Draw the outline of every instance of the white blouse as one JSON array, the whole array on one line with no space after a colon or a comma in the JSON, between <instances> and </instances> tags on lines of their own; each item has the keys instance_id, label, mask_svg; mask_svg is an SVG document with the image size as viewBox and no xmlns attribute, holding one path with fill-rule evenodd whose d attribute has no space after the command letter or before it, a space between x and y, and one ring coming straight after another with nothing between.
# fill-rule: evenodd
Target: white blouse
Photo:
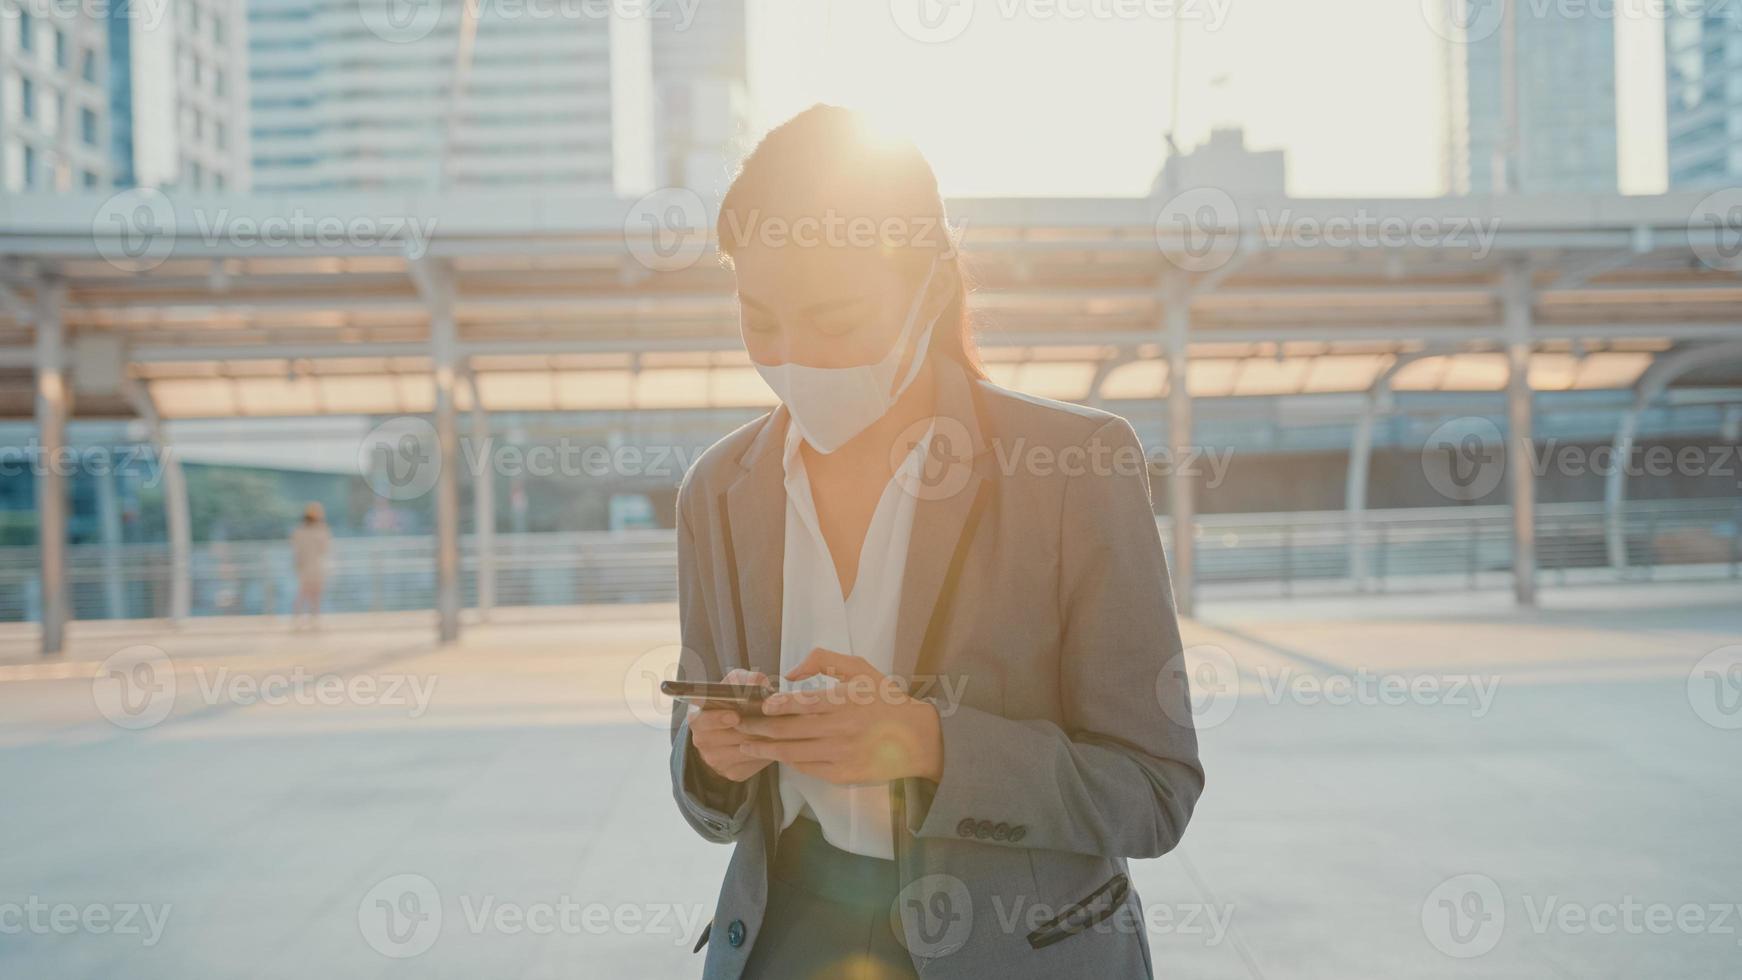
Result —
<instances>
[{"instance_id":1,"label":"white blouse","mask_svg":"<svg viewBox=\"0 0 1742 980\"><path fill-rule=\"evenodd\" d=\"M928 429L883 490L866 533L852 594L844 599L835 566L822 534L800 448L803 440L796 426L789 425L784 450L786 504L780 670L783 675L798 666L816 646L862 658L886 674L893 669L896 622L922 467L934 430ZM780 763L777 777L786 827L804 813L818 822L827 841L839 849L870 857L892 859L894 855L888 784L841 786L802 774ZM818 678L796 684L781 680L783 690L835 683L832 679Z\"/></svg>"}]
</instances>

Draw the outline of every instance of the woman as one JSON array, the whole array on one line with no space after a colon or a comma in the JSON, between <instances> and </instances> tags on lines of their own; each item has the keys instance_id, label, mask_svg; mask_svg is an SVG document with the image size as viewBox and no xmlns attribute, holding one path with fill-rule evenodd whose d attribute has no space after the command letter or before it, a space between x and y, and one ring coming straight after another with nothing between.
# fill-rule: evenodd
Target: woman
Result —
<instances>
[{"instance_id":1,"label":"woman","mask_svg":"<svg viewBox=\"0 0 1742 980\"><path fill-rule=\"evenodd\" d=\"M324 509L317 501L306 504L301 524L291 534L291 545L294 569L298 582L298 592L293 602L292 617L292 629L299 627L299 617L305 617L308 628L317 628L324 587L331 536L330 530L324 519Z\"/></svg>"},{"instance_id":2,"label":"woman","mask_svg":"<svg viewBox=\"0 0 1742 980\"><path fill-rule=\"evenodd\" d=\"M771 132L746 161L721 206L718 238L737 279L744 345L782 405L711 447L685 480L678 502L682 679L781 684L760 714L676 706L671 766L676 798L687 821L708 840L737 844L705 943L704 977L1128 977L1151 973L1139 902L1126 877L1127 859L1163 855L1177 844L1203 786L1167 575L1139 444L1127 421L1104 412L1020 395L991 385L974 356L964 282L931 168L911 145L871 140L853 112L817 105Z\"/></svg>"}]
</instances>

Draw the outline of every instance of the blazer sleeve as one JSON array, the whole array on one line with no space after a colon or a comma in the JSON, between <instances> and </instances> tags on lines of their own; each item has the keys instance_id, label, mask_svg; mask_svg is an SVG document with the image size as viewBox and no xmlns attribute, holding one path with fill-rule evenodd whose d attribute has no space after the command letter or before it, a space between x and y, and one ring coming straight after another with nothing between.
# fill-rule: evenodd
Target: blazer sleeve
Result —
<instances>
[{"instance_id":1,"label":"blazer sleeve","mask_svg":"<svg viewBox=\"0 0 1742 980\"><path fill-rule=\"evenodd\" d=\"M939 706L945 763L938 784L915 780L907 793L907 828L920 837L972 837L981 822L1009 827L987 844L1055 850L1116 858L1159 857L1177 846L1204 785L1181 654L1182 645L1163 551L1152 508L1141 446L1128 422L1115 417L1083 443L1092 453L1082 474L1068 477L1060 526L1061 643L1059 673L1063 725L1047 720L1014 720L967 706Z\"/></svg>"},{"instance_id":2,"label":"blazer sleeve","mask_svg":"<svg viewBox=\"0 0 1742 980\"><path fill-rule=\"evenodd\" d=\"M670 770L674 795L684 819L705 839L719 844L735 841L747 824L754 798L752 788L760 775L742 784L727 780L710 771L691 742L685 703L672 702ZM690 487L687 481L680 491L676 517L678 546L678 596L682 645L677 679L689 681L719 681L723 675L713 636L709 601L694 538L694 523L688 515Z\"/></svg>"}]
</instances>

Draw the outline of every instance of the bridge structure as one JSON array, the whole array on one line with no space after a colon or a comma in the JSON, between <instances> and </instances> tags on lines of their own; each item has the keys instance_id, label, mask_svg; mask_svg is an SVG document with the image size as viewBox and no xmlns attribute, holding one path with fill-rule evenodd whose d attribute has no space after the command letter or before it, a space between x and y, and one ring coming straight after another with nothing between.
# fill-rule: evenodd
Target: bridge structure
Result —
<instances>
[{"instance_id":1,"label":"bridge structure","mask_svg":"<svg viewBox=\"0 0 1742 980\"><path fill-rule=\"evenodd\" d=\"M172 197L150 190L103 196L16 196L0 202L0 418L33 419L39 459L64 449L68 418L138 418L161 451L174 419L343 415L427 418L442 457L456 460L462 413L481 434L492 412L754 409L773 402L740 347L732 275L714 259L711 201L672 189L637 200L559 196ZM983 354L995 380L1035 394L1092 404L1149 400L1162 407L1171 459L1193 451L1194 405L1206 399L1275 395L1362 397L1349 463L1347 505L1354 528L1364 510L1374 430L1398 391L1470 392L1504 398L1512 584L1518 603L1536 602L1536 503L1531 455L1535 393L1594 390L1628 393L1613 448L1630 449L1641 413L1672 389L1733 407L1742 399L1742 199L1733 192L1390 200L1235 198L1209 187L1165 199L953 199L948 210L972 272ZM65 472L37 467L43 653L62 650L67 618ZM461 630L459 467L448 465L435 478L437 627L445 641ZM1194 481L1174 467L1164 483L1176 603L1189 616L1196 592ZM187 487L175 452L163 452L173 619L188 615L191 532ZM477 605L494 603L493 518L477 521ZM1624 481L1610 472L1608 562L1626 565ZM479 516L495 515L487 479L473 493ZM1359 536L1350 534L1350 568L1361 568Z\"/></svg>"}]
</instances>

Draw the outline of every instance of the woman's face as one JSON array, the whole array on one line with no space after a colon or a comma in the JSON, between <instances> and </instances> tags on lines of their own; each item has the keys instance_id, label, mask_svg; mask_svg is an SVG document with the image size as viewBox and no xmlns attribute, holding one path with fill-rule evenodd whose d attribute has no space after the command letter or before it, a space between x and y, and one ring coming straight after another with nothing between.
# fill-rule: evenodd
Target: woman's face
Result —
<instances>
[{"instance_id":1,"label":"woman's face","mask_svg":"<svg viewBox=\"0 0 1742 980\"><path fill-rule=\"evenodd\" d=\"M788 362L827 369L873 364L887 355L902 329L924 279L924 263L892 261L872 249L754 245L741 249L734 258L744 343L752 360L769 366ZM953 281L950 263L940 263L919 314L919 328L939 315L948 302Z\"/></svg>"}]
</instances>

